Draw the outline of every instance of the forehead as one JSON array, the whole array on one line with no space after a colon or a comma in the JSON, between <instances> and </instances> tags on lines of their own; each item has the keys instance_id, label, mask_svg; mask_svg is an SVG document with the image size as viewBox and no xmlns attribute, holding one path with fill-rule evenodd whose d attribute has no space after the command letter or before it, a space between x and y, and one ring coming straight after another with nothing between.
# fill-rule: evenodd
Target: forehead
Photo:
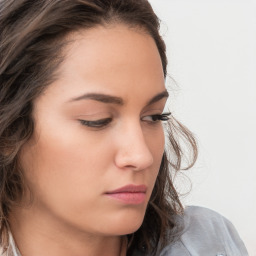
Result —
<instances>
[{"instance_id":1,"label":"forehead","mask_svg":"<svg viewBox=\"0 0 256 256\"><path fill-rule=\"evenodd\" d=\"M62 92L68 91L75 88L80 92L84 90L86 92L90 91L122 96L132 93L135 95L139 95L143 93L153 94L158 93L164 90L164 77L161 59L157 48L153 38L142 30L128 27L124 25L113 25L109 27L99 26L89 30L82 30L71 35L68 38L69 43L64 52L65 57L58 71L59 76L55 84L62 84Z\"/></svg>"}]
</instances>

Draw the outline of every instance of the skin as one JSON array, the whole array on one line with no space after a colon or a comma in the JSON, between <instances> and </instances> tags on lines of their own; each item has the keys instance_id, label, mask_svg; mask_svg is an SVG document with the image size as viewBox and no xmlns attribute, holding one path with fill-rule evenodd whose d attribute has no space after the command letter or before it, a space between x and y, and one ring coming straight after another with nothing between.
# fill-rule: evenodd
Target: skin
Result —
<instances>
[{"instance_id":1,"label":"skin","mask_svg":"<svg viewBox=\"0 0 256 256\"><path fill-rule=\"evenodd\" d=\"M35 100L33 116L35 123L34 135L21 150L20 159L26 181L33 196L32 204L28 207L28 197L23 198L24 208L13 208L10 220L11 228L16 242L23 256L59 256L71 255L75 256L120 255L122 236L134 232L141 226L149 199L158 173L164 149L164 135L161 121L153 121L152 116L163 112L166 100L166 94L152 104L148 104L156 95L165 92L164 78L161 61L155 42L149 35L139 29L129 28L124 25L113 25L109 27L97 27L90 30L77 32L69 36L72 41L64 51L65 58L58 71L58 78ZM106 192L122 187L128 184L147 185L145 202L137 205L126 204L107 196ZM119 97L116 102L106 103L84 97L87 93L97 93ZM93 121L110 118L110 122L104 127L88 127L79 120Z\"/></svg>"}]
</instances>

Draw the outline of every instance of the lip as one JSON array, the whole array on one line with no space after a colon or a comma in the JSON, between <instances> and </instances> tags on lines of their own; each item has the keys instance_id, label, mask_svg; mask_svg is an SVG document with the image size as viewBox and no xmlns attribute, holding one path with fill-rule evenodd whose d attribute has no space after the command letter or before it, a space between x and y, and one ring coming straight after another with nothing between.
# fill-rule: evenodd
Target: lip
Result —
<instances>
[{"instance_id":1,"label":"lip","mask_svg":"<svg viewBox=\"0 0 256 256\"><path fill-rule=\"evenodd\" d=\"M131 184L124 186L115 190L106 192L106 194L121 193L126 193L124 192L131 193L135 193L137 192L146 193L147 189L147 186L143 185L136 185Z\"/></svg>"},{"instance_id":2,"label":"lip","mask_svg":"<svg viewBox=\"0 0 256 256\"><path fill-rule=\"evenodd\" d=\"M109 197L122 203L127 204L136 205L141 204L145 201L146 197L147 186L143 185L134 185L130 184L111 191L106 192L105 195Z\"/></svg>"}]
</instances>

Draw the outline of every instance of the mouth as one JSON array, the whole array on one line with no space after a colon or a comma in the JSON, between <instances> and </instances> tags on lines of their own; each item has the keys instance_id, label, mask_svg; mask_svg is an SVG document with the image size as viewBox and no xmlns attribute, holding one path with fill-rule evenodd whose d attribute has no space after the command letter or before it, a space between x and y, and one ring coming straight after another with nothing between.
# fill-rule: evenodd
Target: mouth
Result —
<instances>
[{"instance_id":1,"label":"mouth","mask_svg":"<svg viewBox=\"0 0 256 256\"><path fill-rule=\"evenodd\" d=\"M109 197L122 203L127 204L136 205L141 204L145 202L146 196L147 187L144 185L127 185L125 186L112 191L106 192L105 195Z\"/></svg>"}]
</instances>

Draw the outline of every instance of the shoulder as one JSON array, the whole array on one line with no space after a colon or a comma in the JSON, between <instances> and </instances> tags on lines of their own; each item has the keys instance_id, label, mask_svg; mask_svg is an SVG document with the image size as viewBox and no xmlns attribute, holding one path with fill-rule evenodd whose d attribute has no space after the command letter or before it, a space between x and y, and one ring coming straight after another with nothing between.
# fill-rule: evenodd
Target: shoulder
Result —
<instances>
[{"instance_id":1,"label":"shoulder","mask_svg":"<svg viewBox=\"0 0 256 256\"><path fill-rule=\"evenodd\" d=\"M227 256L247 256L248 254L244 245L232 223L220 214L212 210L201 207L190 206L186 208L183 218L184 224L184 230L179 240L174 243L169 245L161 252L161 256L183 255L190 256L206 255Z\"/></svg>"},{"instance_id":2,"label":"shoulder","mask_svg":"<svg viewBox=\"0 0 256 256\"><path fill-rule=\"evenodd\" d=\"M236 232L236 231L232 223L227 219L220 214L210 209L201 207L193 206L189 206L185 208L184 219L185 228L187 232L198 232L198 231L202 232L217 231L215 232L225 231L226 234Z\"/></svg>"}]
</instances>

